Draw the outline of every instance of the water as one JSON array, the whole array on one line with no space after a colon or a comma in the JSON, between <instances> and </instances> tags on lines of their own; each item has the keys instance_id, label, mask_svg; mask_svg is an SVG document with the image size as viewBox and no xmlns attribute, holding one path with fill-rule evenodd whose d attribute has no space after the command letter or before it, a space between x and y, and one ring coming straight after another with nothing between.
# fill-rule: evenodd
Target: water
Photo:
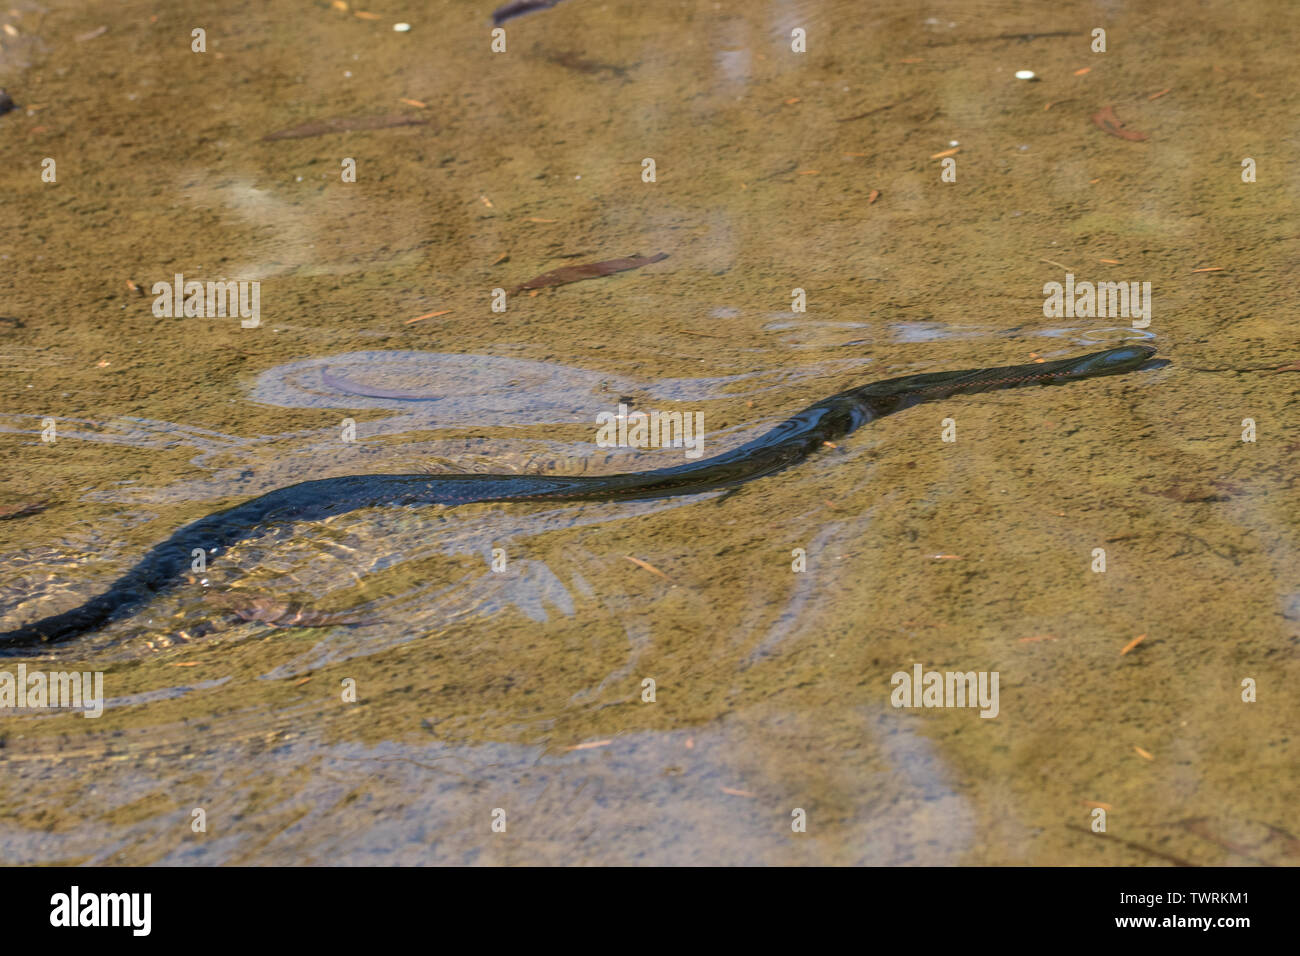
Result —
<instances>
[{"instance_id":1,"label":"water","mask_svg":"<svg viewBox=\"0 0 1300 956\"><path fill-rule=\"evenodd\" d=\"M47 501L46 510L0 523L0 623L72 606L186 521L270 489L328 475L418 470L595 473L677 464L680 451L597 448L594 416L618 405L704 413L707 454L736 445L812 401L864 381L917 372L1027 363L1142 339L1173 363L1158 371L928 404L869 426L796 468L724 496L637 503L366 510L246 541L209 572L216 584L374 623L285 629L223 617L189 584L134 616L27 666L105 671L104 717L11 712L0 720L0 863L602 863L1287 864L1300 857L1289 812L1296 792L1297 472L1295 339L1296 181L1285 165L1295 139L1297 10L1289 3L1056 4L1048 15L997 2L876 10L842 0L756 5L568 2L507 24L508 53L488 50L490 3L448 2L405 14L411 33L329 9L273 1L209 22L208 53L191 53L183 4L120 4L104 35L75 41L107 20L95 5L18 5L0 42L0 82L23 108L0 118L4 197L0 323L0 503ZM175 275L261 280L261 328L229 318L155 318L149 289ZM1000 673L1000 713L891 707L891 675L923 669ZM1043 316L1044 283L1077 280L1152 282L1152 322ZM665 251L662 263L489 306L492 292L566 265ZM429 124L264 142L263 135L314 120L407 114ZM1107 105L1146 142L1109 136L1088 119ZM954 147L957 182L941 184L938 154ZM1097 804L1109 808L1108 837L1086 832ZM489 830L496 807L508 812L508 841ZM792 27L808 30L809 53L790 53ZM1108 52L1090 52L1090 30L1108 28ZM57 184L39 182L45 156L57 159ZM1242 158L1258 161L1258 182L1241 182ZM207 810L208 833L190 831L193 808ZM792 810L807 811L808 833L791 834ZM657 183L641 181L642 158L656 159Z\"/></svg>"}]
</instances>

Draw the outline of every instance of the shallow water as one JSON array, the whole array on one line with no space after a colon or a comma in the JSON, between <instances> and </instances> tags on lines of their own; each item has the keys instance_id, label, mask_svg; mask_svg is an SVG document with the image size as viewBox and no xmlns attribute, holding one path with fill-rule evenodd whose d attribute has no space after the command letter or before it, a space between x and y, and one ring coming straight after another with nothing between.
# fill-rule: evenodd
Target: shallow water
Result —
<instances>
[{"instance_id":1,"label":"shallow water","mask_svg":"<svg viewBox=\"0 0 1300 956\"><path fill-rule=\"evenodd\" d=\"M327 475L418 471L601 473L679 463L682 450L597 448L595 416L618 406L703 413L707 455L737 445L814 400L874 378L1055 359L1135 339L1158 345L1165 369L929 404L870 425L795 468L728 493L632 504L544 504L365 510L248 539L210 569L208 589L299 604L348 623L297 629L232 618L190 583L107 629L25 661L29 669L104 671L103 717L11 711L0 717L0 863L728 863L1294 865L1300 568L1297 517L1296 355L1297 93L1290 77L1300 15L1291 3L1056 3L1049 13L985 1L878 10L846 0L768 4L569 1L507 24L507 53L489 52L490 3L446 2L371 21L324 5L248 4L207 20L208 53L190 52L194 15L177 2L48 5L23 0L0 39L0 83L22 108L0 117L0 167L5 174L0 323L0 505L45 502L45 510L0 521L0 627L75 605L184 523L267 490ZM176 275L261 281L261 327L228 317L155 318L151 287ZM1150 281L1154 298L1148 329L1119 318L1046 318L1043 287L1068 269L1081 281ZM891 674L924 669L999 673L999 710L893 708ZM492 292L567 265L664 251L663 262L490 305ZM262 136L316 119L413 115L429 124L271 141ZM1088 119L1107 105L1145 142L1109 136ZM957 182L941 183L939 153L955 148ZM807 29L808 53L790 53L791 28ZM1092 27L1107 28L1107 53L1089 51ZM357 183L339 181L343 158L357 160ZM1241 158L1258 162L1258 182L1242 183ZM43 158L56 159L57 183L40 181ZM1096 807L1107 808L1107 833L1090 832ZM657 182L641 181L642 158L656 158Z\"/></svg>"}]
</instances>

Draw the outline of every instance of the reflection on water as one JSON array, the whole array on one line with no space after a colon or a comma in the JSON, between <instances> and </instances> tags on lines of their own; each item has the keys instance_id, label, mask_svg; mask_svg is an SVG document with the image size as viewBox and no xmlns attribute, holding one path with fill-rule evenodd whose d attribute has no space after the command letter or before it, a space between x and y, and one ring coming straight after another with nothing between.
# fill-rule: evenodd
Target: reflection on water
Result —
<instances>
[{"instance_id":1,"label":"reflection on water","mask_svg":"<svg viewBox=\"0 0 1300 956\"><path fill-rule=\"evenodd\" d=\"M415 417L446 428L461 425L494 426L525 423L595 422L595 416L633 388L628 380L553 363L504 358L489 355L447 354L407 351L363 351L276 366L259 376L250 397L253 401L288 407L358 408L388 408L405 410L408 424Z\"/></svg>"},{"instance_id":2,"label":"reflection on water","mask_svg":"<svg viewBox=\"0 0 1300 956\"><path fill-rule=\"evenodd\" d=\"M89 594L186 521L275 488L325 476L386 472L614 472L680 462L668 449L598 449L594 416L623 404L703 413L711 452L736 445L813 400L874 378L1046 360L1128 340L1151 341L1172 364L1155 372L929 404L871 425L793 469L728 493L665 502L370 509L249 539L207 570L208 586L367 622L291 628L222 616L194 584L86 640L50 650L51 662L106 671L104 717L0 716L0 862L226 863L559 862L1294 864L1295 704L1298 595L1293 287L1299 185L1275 153L1294 133L1290 72L1300 13L1286 2L1106 4L1111 51L1089 50L1097 5L1069 2L1044 10L980 0L929 11L829 0L740 5L569 2L509 23L509 54L488 53L482 2L449 1L403 36L337 10L265 3L221 39L222 70L200 70L174 42L178 3L162 0L153 21L83 40L90 6L10 13L19 35L0 37L0 82L23 107L0 118L14 164L61 155L58 184L14 188L3 264L11 276L0 326L0 507L42 502L0 525L0 610L20 616ZM1000 717L889 708L890 674L918 663L942 671L999 670ZM156 319L146 289L175 275L261 280L262 329L221 318ZM1042 287L1076 275L1152 282L1152 324L1044 318ZM558 267L667 251L663 264L490 304L492 293ZM403 114L431 122L266 142L265 134L304 123ZM1108 106L1147 141L1114 137L1088 119ZM509 808L511 842L484 840L486 811ZM194 805L228 822L200 839L187 826ZM1113 807L1111 840L1087 830L1096 806ZM809 833L789 833L791 808L808 810ZM942 182L939 154L952 151L956 182ZM1242 157L1259 161L1259 182L1241 182ZM807 29L808 53L790 52L793 28ZM807 291L808 313L789 312L794 289Z\"/></svg>"}]
</instances>

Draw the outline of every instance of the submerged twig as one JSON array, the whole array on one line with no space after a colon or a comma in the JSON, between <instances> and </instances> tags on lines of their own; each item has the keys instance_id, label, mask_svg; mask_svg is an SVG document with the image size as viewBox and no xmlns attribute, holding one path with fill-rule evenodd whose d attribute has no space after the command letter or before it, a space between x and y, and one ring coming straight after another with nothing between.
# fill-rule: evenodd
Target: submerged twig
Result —
<instances>
[{"instance_id":1,"label":"submerged twig","mask_svg":"<svg viewBox=\"0 0 1300 956\"><path fill-rule=\"evenodd\" d=\"M429 120L411 116L394 115L374 117L347 117L313 121L265 135L263 141L305 138L339 132L364 131L396 127L428 124Z\"/></svg>"},{"instance_id":2,"label":"submerged twig","mask_svg":"<svg viewBox=\"0 0 1300 956\"><path fill-rule=\"evenodd\" d=\"M0 520L4 520L16 518L38 513L49 507L47 502L36 501L34 502L23 502L7 505L0 505Z\"/></svg>"},{"instance_id":3,"label":"submerged twig","mask_svg":"<svg viewBox=\"0 0 1300 956\"><path fill-rule=\"evenodd\" d=\"M883 105L856 115L836 120L836 122L848 122L868 117L877 113L889 110L893 108L916 98L920 93L914 93L896 102Z\"/></svg>"}]
</instances>

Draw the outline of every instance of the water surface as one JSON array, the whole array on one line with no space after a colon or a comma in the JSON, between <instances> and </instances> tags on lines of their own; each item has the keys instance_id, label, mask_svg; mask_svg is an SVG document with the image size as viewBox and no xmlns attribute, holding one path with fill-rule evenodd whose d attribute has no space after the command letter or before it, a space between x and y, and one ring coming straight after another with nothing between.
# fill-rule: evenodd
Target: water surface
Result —
<instances>
[{"instance_id":1,"label":"water surface","mask_svg":"<svg viewBox=\"0 0 1300 956\"><path fill-rule=\"evenodd\" d=\"M186 521L273 488L326 475L419 470L589 473L677 464L680 451L597 448L594 415L618 405L704 413L710 452L733 446L825 394L889 375L1048 360L1131 340L1151 341L1172 364L1155 372L929 404L872 425L798 467L735 492L662 502L367 510L250 539L212 569L209 584L371 622L286 630L217 616L197 582L29 667L105 671L104 717L13 713L0 718L0 863L368 863L1294 864L1299 611L1296 414L1296 346L1296 6L1285 2L946 3L919 10L828 0L773 4L572 1L507 24L508 53L489 52L490 4L455 0L404 13L410 34L321 5L250 3L207 17L208 53L189 51L194 16L185 3L43 4L23 1L0 42L0 82L23 108L0 118L0 167L6 174L0 338L0 503L47 501L46 510L0 523L0 623L72 606ZM144 290L175 275L261 280L262 327L227 318L156 319ZM1000 713L892 708L889 678L913 667L1000 672ZM1152 282L1152 324L1043 316L1043 287L1070 269L1080 280ZM491 293L565 265L664 251L670 258L638 270L511 299L507 313L490 312ZM316 119L405 114L429 124L267 142L263 135ZM1110 137L1088 119L1107 105L1146 141ZM953 148L958 181L941 184L938 154ZM1087 832L1097 805L1110 809L1106 836ZM790 53L792 28L807 29L809 53ZM39 181L42 158L57 159L58 183ZM1108 30L1107 53L1090 52L1093 27ZM340 182L342 159L356 159L357 183ZM507 810L508 833L491 833L493 809ZM1241 182L1242 158L1258 162L1258 182ZM790 832L795 808L808 812L808 833Z\"/></svg>"}]
</instances>

